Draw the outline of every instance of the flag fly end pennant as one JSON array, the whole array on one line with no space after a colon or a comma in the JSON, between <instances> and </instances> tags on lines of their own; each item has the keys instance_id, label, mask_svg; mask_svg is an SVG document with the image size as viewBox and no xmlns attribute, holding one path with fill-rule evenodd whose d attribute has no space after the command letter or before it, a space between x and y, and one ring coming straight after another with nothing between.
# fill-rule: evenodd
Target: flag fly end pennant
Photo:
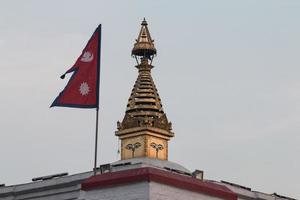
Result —
<instances>
[{"instance_id":1,"label":"flag fly end pennant","mask_svg":"<svg viewBox=\"0 0 300 200\"><path fill-rule=\"evenodd\" d=\"M83 50L81 54L73 66L59 78L64 79L66 74L73 73L69 81L66 86L63 90L54 101L50 107L58 106L61 107L87 108L98 108L99 100L99 89L100 67L100 53L101 31L101 26L100 24L88 42L86 46Z\"/></svg>"}]
</instances>

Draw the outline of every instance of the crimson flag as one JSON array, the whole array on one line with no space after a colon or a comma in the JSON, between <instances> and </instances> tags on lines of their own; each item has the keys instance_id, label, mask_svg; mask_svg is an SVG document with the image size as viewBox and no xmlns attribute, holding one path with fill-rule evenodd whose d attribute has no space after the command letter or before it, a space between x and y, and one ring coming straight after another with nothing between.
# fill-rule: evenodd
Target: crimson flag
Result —
<instances>
[{"instance_id":1,"label":"crimson flag","mask_svg":"<svg viewBox=\"0 0 300 200\"><path fill-rule=\"evenodd\" d=\"M83 50L81 54L75 63L61 78L64 78L65 74L69 73L73 73L68 83L64 89L52 103L51 107L56 106L66 107L85 108L98 108L99 100L99 86L100 64L100 51L101 29L101 25L99 25L88 42L86 46Z\"/></svg>"}]
</instances>

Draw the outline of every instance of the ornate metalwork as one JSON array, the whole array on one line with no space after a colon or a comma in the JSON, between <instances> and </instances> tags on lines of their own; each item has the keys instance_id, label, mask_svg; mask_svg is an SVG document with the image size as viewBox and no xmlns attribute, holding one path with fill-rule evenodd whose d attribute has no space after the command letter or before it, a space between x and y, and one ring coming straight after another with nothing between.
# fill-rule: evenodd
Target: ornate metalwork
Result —
<instances>
[{"instance_id":1,"label":"ornate metalwork","mask_svg":"<svg viewBox=\"0 0 300 200\"><path fill-rule=\"evenodd\" d=\"M156 54L156 50L152 38L148 29L146 20L144 19L141 25L141 29L138 37L132 51L132 55L138 57L137 60L140 59L141 62L136 66L139 70L139 74L137 79L135 83L130 96L128 100L125 117L122 122L117 122L117 127L119 131L126 129L138 127L153 127L163 129L167 131L171 131L172 127L165 114L163 110L161 100L151 75L151 70L153 67L151 64L153 58Z\"/></svg>"},{"instance_id":2,"label":"ornate metalwork","mask_svg":"<svg viewBox=\"0 0 300 200\"><path fill-rule=\"evenodd\" d=\"M132 55L136 60L138 65L134 66L138 69L138 76L134 85L127 103L125 115L122 121L118 121L116 135L120 137L122 141L130 139L128 142L132 144L122 146L122 159L128 159L130 155L127 150L132 150L132 157L134 157L135 151L142 144L138 143L133 144L134 139L142 135L156 135L157 139L155 142L163 144L160 144L151 143L150 146L146 144L148 139L144 139L143 146L145 141L145 149L143 152L139 152L141 156L149 156L154 152L152 148L154 148L156 152L156 158L159 154L161 159L167 159L167 154L158 153L168 146L167 145L163 146L174 134L172 131L172 123L168 121L166 114L164 112L161 100L154 82L152 78L151 71L153 67L152 62L157 52L152 38L148 29L148 25L145 18L141 24L141 28L137 39L132 50ZM157 136L160 135L164 137Z\"/></svg>"},{"instance_id":3,"label":"ornate metalwork","mask_svg":"<svg viewBox=\"0 0 300 200\"><path fill-rule=\"evenodd\" d=\"M142 26L140 32L133 49L132 50L132 56L134 56L138 63L138 57L146 57L151 60L153 60L153 58L156 54L156 49L154 46L154 40L151 39L150 33L147 27L148 24L147 23L145 19L145 17L141 25Z\"/></svg>"},{"instance_id":4,"label":"ornate metalwork","mask_svg":"<svg viewBox=\"0 0 300 200\"><path fill-rule=\"evenodd\" d=\"M133 144L130 144L126 145L126 147L125 148L132 151L132 158L134 158L134 154L136 149L138 149L141 145L141 143L137 142Z\"/></svg>"},{"instance_id":5,"label":"ornate metalwork","mask_svg":"<svg viewBox=\"0 0 300 200\"><path fill-rule=\"evenodd\" d=\"M159 151L164 149L163 145L154 143L153 141L150 145L150 146L156 150L156 158L158 158L158 153Z\"/></svg>"}]
</instances>

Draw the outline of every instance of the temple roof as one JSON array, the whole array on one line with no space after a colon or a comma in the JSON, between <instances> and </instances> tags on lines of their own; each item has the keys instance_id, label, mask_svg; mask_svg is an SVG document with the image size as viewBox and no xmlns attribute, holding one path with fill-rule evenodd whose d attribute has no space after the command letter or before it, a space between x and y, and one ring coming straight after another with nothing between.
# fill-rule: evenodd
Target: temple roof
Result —
<instances>
[{"instance_id":1,"label":"temple roof","mask_svg":"<svg viewBox=\"0 0 300 200\"><path fill-rule=\"evenodd\" d=\"M192 172L181 165L171 161L154 159L149 158L145 157L140 157L142 158L136 158L124 160L120 160L110 164L116 169L113 171L119 171L117 166L124 168L125 165L129 165L129 163L131 167L127 167L128 169L132 168L147 167L153 167L163 169L167 169L173 171L174 173L178 173L182 174L191 175ZM135 165L137 167L132 167Z\"/></svg>"},{"instance_id":2,"label":"temple roof","mask_svg":"<svg viewBox=\"0 0 300 200\"><path fill-rule=\"evenodd\" d=\"M127 104L125 116L122 122L118 122L118 131L131 128L142 127L148 126L157 128L162 129L168 132L172 135L171 130L172 129L171 124L168 120L163 110L161 100L151 75L151 70L153 67L150 63L152 62L152 58L149 57L157 53L152 39L149 31L147 27L147 23L144 19L141 25L141 29L137 40L131 53L136 56L141 56L140 61L136 67L138 70L138 76L131 93ZM139 53L140 51L144 51L144 55Z\"/></svg>"},{"instance_id":3,"label":"temple roof","mask_svg":"<svg viewBox=\"0 0 300 200\"><path fill-rule=\"evenodd\" d=\"M143 59L141 64L137 66L139 72L138 76L127 103L126 112L125 116L123 120L119 125L118 129L124 129L138 127L146 125L154 127L163 129L167 131L171 131L171 123L168 122L166 115L163 110L161 100L151 75L151 70L152 66L149 64L147 59Z\"/></svg>"}]
</instances>

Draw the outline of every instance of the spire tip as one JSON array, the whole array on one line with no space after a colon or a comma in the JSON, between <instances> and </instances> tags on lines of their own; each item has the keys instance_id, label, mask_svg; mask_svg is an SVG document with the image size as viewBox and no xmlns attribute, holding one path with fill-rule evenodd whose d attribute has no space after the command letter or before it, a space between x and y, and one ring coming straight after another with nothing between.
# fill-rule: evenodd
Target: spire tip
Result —
<instances>
[{"instance_id":1,"label":"spire tip","mask_svg":"<svg viewBox=\"0 0 300 200\"><path fill-rule=\"evenodd\" d=\"M144 16L142 23L140 24L143 25L147 26L148 25L146 20Z\"/></svg>"}]
</instances>

